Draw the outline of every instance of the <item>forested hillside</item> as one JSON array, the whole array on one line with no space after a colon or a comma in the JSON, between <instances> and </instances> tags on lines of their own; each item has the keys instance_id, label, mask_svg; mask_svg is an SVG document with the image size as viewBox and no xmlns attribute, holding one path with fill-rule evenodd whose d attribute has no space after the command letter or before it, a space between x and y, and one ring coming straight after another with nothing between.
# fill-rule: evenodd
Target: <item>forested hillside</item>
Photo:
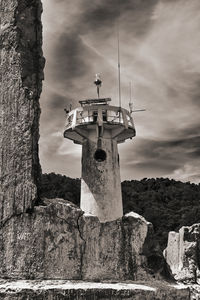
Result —
<instances>
[{"instance_id":1,"label":"forested hillside","mask_svg":"<svg viewBox=\"0 0 200 300\"><path fill-rule=\"evenodd\" d=\"M135 180L129 181L124 181L122 184L122 190L124 213L131 211L135 211L145 217L149 221L153 223L155 232L162 248L165 248L167 241L168 231L177 230L184 225L191 225L200 221L200 184L198 185L189 182L185 183L179 181L171 180L167 178L147 179L146 178L140 181ZM53 173L42 175L42 182L40 192L40 196L50 198L60 197L79 205L80 201L80 179L74 179Z\"/></svg>"},{"instance_id":2,"label":"forested hillside","mask_svg":"<svg viewBox=\"0 0 200 300\"><path fill-rule=\"evenodd\" d=\"M42 176L42 180L40 190L40 197L43 198L43 197L50 198L62 198L70 201L79 206L80 204L80 179L75 179L67 177L63 175L52 173L48 173L50 174L43 174Z\"/></svg>"},{"instance_id":3,"label":"forested hillside","mask_svg":"<svg viewBox=\"0 0 200 300\"><path fill-rule=\"evenodd\" d=\"M131 181L126 181L122 183L122 193L123 197L124 213L131 211L135 211L145 217L149 221L153 223L156 235L162 247L165 248L169 231L176 231L184 225L191 225L200 221L200 185L191 184L190 182L184 183L179 181L171 180L167 178L159 178L155 179L144 179L140 181L133 180Z\"/></svg>"}]
</instances>

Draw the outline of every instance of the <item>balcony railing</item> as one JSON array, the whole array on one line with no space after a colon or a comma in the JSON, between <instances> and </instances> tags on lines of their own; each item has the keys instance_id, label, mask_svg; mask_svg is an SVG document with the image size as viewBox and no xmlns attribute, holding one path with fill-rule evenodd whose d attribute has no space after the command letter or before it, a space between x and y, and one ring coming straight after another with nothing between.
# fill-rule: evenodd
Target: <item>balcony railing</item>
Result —
<instances>
[{"instance_id":1,"label":"balcony railing","mask_svg":"<svg viewBox=\"0 0 200 300\"><path fill-rule=\"evenodd\" d=\"M71 128L69 127L75 128L73 127L83 125L90 124L94 124L98 123L100 125L105 124L124 125L127 127L134 127L133 119L132 118L129 112L125 109L110 106L105 109L105 108L98 107L96 106L97 107L87 109L80 107L72 111L67 115L66 128L67 129Z\"/></svg>"}]
</instances>

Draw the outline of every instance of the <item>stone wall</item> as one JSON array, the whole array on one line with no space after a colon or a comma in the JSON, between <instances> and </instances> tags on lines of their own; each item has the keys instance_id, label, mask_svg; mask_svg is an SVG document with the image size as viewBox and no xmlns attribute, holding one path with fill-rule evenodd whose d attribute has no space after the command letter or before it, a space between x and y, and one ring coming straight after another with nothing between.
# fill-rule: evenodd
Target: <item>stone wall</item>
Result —
<instances>
[{"instance_id":1,"label":"stone wall","mask_svg":"<svg viewBox=\"0 0 200 300\"><path fill-rule=\"evenodd\" d=\"M42 53L42 37L41 14L42 9L40 0L0 0L1 17L0 18L0 146L0 220L3 223L14 215L24 212L32 208L37 198L37 184L40 177L40 168L38 156L39 120L40 113L39 98L41 91L41 83L43 79L43 75L44 59Z\"/></svg>"}]
</instances>

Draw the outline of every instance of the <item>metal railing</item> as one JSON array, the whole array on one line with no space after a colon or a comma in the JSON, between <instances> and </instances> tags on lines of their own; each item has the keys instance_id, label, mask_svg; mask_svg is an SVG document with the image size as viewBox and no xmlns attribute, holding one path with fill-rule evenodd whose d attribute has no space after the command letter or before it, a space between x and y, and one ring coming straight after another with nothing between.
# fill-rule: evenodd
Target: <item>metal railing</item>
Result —
<instances>
[{"instance_id":1,"label":"metal railing","mask_svg":"<svg viewBox=\"0 0 200 300\"><path fill-rule=\"evenodd\" d=\"M119 109L111 110L113 109L107 109L99 110L95 108L94 110L90 109L91 110L83 110L79 109L72 110L67 117L65 128L67 129L73 126L75 126L87 124L96 124L97 122L101 122L104 124L127 124L129 128L130 127L134 127L133 119L132 118L129 112L125 110Z\"/></svg>"}]
</instances>

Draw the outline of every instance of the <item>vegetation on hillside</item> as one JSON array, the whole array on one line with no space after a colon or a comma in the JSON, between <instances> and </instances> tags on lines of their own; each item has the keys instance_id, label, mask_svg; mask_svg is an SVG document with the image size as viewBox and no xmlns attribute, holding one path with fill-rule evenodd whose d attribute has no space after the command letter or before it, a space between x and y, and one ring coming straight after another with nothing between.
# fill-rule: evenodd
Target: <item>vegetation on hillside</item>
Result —
<instances>
[{"instance_id":1,"label":"vegetation on hillside","mask_svg":"<svg viewBox=\"0 0 200 300\"><path fill-rule=\"evenodd\" d=\"M143 216L149 221L153 223L156 236L159 241L162 248L166 247L168 235L168 231L176 231L183 226L189 226L200 221L200 184L198 185L189 182L185 183L179 181L171 180L167 178L147 179L146 178L140 181L133 180L131 181L124 181L122 184L122 193L123 197L124 213L131 211L134 211Z\"/></svg>"},{"instance_id":2,"label":"vegetation on hillside","mask_svg":"<svg viewBox=\"0 0 200 300\"><path fill-rule=\"evenodd\" d=\"M169 231L176 231L181 227L185 225L188 226L198 222L200 222L200 184L198 185L188 182L184 183L179 181L171 180L167 178L148 179L146 178L140 181L135 180L129 181L124 181L122 184L122 192L124 213L133 211L143 216L149 221L153 223L156 236L163 250L166 246ZM77 205L80 203L80 179L74 179L53 173L42 175L42 181L40 193L40 197L53 198L59 197L70 201Z\"/></svg>"},{"instance_id":3,"label":"vegetation on hillside","mask_svg":"<svg viewBox=\"0 0 200 300\"><path fill-rule=\"evenodd\" d=\"M72 202L78 206L80 205L80 179L74 179L63 175L52 173L48 173L50 174L43 174L42 177L40 191L40 197L43 198L50 198L48 199L57 198L62 198Z\"/></svg>"}]
</instances>

